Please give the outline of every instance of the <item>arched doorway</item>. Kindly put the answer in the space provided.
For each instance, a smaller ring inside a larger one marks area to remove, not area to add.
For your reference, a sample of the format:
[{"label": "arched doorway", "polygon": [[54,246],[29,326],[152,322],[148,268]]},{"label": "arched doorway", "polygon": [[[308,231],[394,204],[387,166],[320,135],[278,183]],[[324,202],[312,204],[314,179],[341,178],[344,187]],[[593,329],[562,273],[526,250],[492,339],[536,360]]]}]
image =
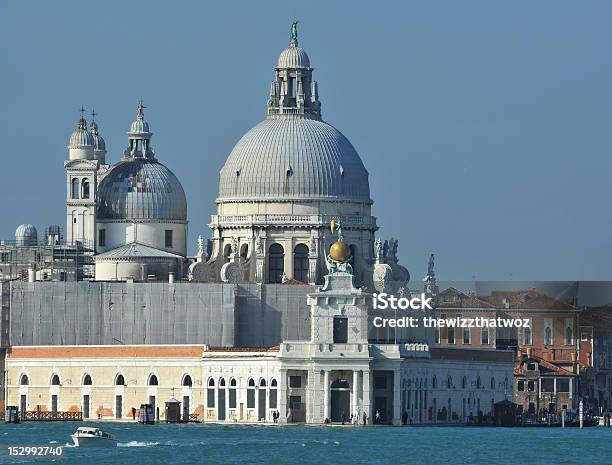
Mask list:
[{"label": "arched doorway", "polygon": [[331,385],[331,422],[341,422],[344,413],[345,421],[348,421],[350,414],[350,386],[347,380],[343,379],[337,379]]},{"label": "arched doorway", "polygon": [[258,406],[258,420],[267,420],[266,410],[267,412],[266,399],[266,381],[261,378],[259,387]]},{"label": "arched doorway", "polygon": [[226,383],[223,377],[219,380],[218,395],[218,414],[217,419],[220,421],[226,421]]}]

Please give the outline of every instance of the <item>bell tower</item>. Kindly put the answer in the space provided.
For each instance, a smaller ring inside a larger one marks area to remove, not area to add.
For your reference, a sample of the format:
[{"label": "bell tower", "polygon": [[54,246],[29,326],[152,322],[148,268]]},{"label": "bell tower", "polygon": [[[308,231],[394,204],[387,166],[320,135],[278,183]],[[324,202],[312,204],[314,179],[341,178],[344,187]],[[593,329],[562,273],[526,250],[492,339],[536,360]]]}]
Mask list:
[{"label": "bell tower", "polygon": [[86,249],[95,250],[96,242],[95,214],[97,186],[97,175],[100,162],[94,155],[94,138],[87,128],[87,123],[84,117],[84,108],[81,108],[81,116],[77,124],[77,128],[71,135],[68,147],[69,157],[63,164],[66,171],[66,203],[67,221],[65,238],[68,244],[74,244],[79,241]]}]

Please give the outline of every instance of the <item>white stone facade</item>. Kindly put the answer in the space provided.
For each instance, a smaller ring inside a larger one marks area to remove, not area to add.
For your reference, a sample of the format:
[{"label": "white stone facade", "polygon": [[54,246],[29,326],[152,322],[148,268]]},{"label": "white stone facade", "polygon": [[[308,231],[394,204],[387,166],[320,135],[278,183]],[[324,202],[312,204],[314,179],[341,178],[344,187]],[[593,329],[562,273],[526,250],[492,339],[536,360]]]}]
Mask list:
[{"label": "white stone facade", "polygon": [[[278,347],[267,349],[212,349],[205,346],[124,346],[24,347],[14,348],[7,358],[7,403],[31,410],[41,403],[45,409],[92,411],[93,407],[104,417],[129,418],[132,407],[137,408],[143,403],[160,404],[175,397],[186,405],[185,417],[205,421],[249,422],[272,421],[272,412],[280,412],[280,422],[304,422],[312,424],[358,420],[362,424],[365,411],[367,424],[377,421],[392,424],[409,423],[461,423],[478,416],[492,414],[493,405],[511,395],[513,356],[511,352],[444,349],[431,349],[425,344],[368,344],[368,294],[352,286],[353,275],[339,272],[326,277],[326,286],[308,297],[311,309],[312,331],[310,341],[285,341]],[[84,383],[88,374],[92,384]]]}]

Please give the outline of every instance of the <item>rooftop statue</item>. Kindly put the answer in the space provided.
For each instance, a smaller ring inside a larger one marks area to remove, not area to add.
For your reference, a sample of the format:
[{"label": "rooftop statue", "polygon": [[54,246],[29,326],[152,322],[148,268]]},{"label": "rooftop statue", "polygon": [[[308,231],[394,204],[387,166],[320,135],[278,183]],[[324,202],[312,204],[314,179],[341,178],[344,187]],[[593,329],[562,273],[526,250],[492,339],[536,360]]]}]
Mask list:
[{"label": "rooftop statue", "polygon": [[298,44],[298,39],[297,26],[298,22],[299,21],[295,20],[292,23],[291,27],[290,40],[290,44],[293,45],[297,46]]}]

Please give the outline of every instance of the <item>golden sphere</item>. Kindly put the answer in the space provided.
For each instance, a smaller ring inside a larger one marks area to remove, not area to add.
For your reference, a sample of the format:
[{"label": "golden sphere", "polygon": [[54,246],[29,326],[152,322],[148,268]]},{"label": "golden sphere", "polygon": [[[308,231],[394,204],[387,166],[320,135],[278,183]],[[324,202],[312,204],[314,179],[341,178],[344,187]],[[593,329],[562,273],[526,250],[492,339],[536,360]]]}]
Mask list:
[{"label": "golden sphere", "polygon": [[333,243],[330,249],[330,255],[333,260],[340,262],[346,262],[351,256],[351,251],[349,246],[345,242],[339,241],[335,241],[337,242]]}]

